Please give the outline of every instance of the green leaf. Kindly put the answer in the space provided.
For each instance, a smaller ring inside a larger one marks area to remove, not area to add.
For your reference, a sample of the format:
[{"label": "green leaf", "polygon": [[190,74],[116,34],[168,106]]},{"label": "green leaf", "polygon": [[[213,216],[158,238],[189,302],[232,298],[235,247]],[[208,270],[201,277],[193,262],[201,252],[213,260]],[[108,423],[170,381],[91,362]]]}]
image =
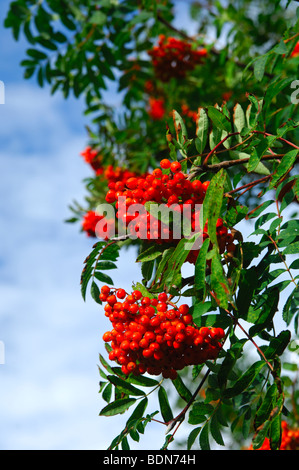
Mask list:
[{"label": "green leaf", "polygon": [[103,262],[98,262],[96,266],[96,270],[106,270],[117,269],[117,267],[115,263],[111,261],[101,261]]},{"label": "green leaf", "polygon": [[196,148],[199,154],[202,154],[205,148],[207,143],[209,124],[207,114],[204,108],[200,108],[198,115],[196,131],[197,140],[196,138],[195,142]]},{"label": "green leaf", "polygon": [[255,147],[254,147],[247,166],[247,172],[251,172],[255,171],[259,164],[262,158],[263,157],[276,139],[276,136],[265,136],[260,140],[259,144]]},{"label": "green leaf", "polygon": [[155,243],[148,248],[141,252],[138,256],[136,260],[136,262],[142,262],[151,261],[161,256],[162,254],[163,248]]},{"label": "green leaf", "polygon": [[144,387],[156,387],[159,383],[158,381],[150,377],[144,376],[138,375],[140,376],[130,375],[126,378],[127,382],[128,382]]},{"label": "green leaf", "polygon": [[255,290],[258,284],[258,277],[254,266],[248,269],[243,269],[241,273],[239,284],[238,294],[236,304],[240,317],[245,319],[247,315]]},{"label": "green leaf", "polygon": [[110,375],[106,377],[116,388],[117,386],[118,391],[126,394],[129,395],[143,396],[145,394],[144,391],[140,390],[129,383],[114,375]]},{"label": "green leaf", "polygon": [[223,130],[229,133],[231,133],[231,124],[229,120],[225,114],[221,111],[215,107],[211,106],[208,106],[207,109],[208,115],[211,120],[216,128],[219,129]]},{"label": "green leaf", "polygon": [[165,422],[166,423],[170,422],[173,418],[172,410],[171,409],[168,398],[167,393],[164,387],[160,385],[158,393],[158,397],[160,408],[161,414]]},{"label": "green leaf", "polygon": [[214,409],[212,405],[208,403],[204,403],[203,401],[196,401],[193,405],[191,410],[190,412],[190,416],[204,416],[209,415],[213,412],[213,408]]},{"label": "green leaf", "polygon": [[283,319],[286,323],[288,326],[291,322],[294,316],[299,310],[299,290],[297,286],[291,293],[288,297],[285,304],[283,308],[282,317]]},{"label": "green leaf", "polygon": [[134,422],[137,420],[140,420],[143,416],[145,412],[148,405],[148,398],[146,397],[140,401],[134,410],[132,414],[127,421],[127,427],[131,426],[132,424],[136,425],[135,424]]},{"label": "green leaf", "polygon": [[113,281],[111,277],[106,274],[102,272],[95,271],[94,276],[96,279],[103,283],[113,285]]},{"label": "green leaf", "polygon": [[95,301],[95,302],[100,304],[102,303],[100,299],[99,298],[100,294],[100,290],[97,284],[93,281],[91,285],[91,287],[90,292],[92,297]]},{"label": "green leaf", "polygon": [[43,52],[32,48],[27,50],[27,54],[31,57],[35,58],[33,59],[42,60],[47,59],[47,55]]},{"label": "green leaf", "polygon": [[255,60],[254,65],[254,75],[256,79],[256,80],[261,81],[264,75],[267,62],[269,58],[269,54],[265,54],[260,56]]},{"label": "green leaf", "polygon": [[266,328],[271,328],[272,324],[273,318],[278,309],[278,307],[280,292],[278,287],[274,286],[273,288],[267,290],[265,295],[260,297],[262,310],[259,316],[255,321],[255,325],[250,328],[249,333],[252,337],[261,331]]},{"label": "green leaf", "polygon": [[178,279],[180,276],[181,269],[189,253],[197,239],[198,239],[201,234],[197,233],[189,239],[182,238],[177,245],[175,249],[171,255],[167,260],[164,271],[162,274],[160,282],[164,285],[170,286],[174,286],[178,285]]},{"label": "green leaf", "polygon": [[237,360],[241,357],[244,344],[244,340],[242,341],[238,341],[231,345],[230,349],[228,349],[224,358],[220,366],[217,377],[219,385],[222,389],[224,387]]},{"label": "green leaf", "polygon": [[277,394],[278,394],[277,383],[273,383],[267,390],[262,402],[257,411],[255,417],[255,427],[257,428],[261,426],[269,417],[276,403]]},{"label": "green leaf", "polygon": [[112,394],[112,384],[110,383],[109,382],[103,391],[102,394],[102,398],[108,403],[110,402]]},{"label": "green leaf", "polygon": [[176,134],[176,138],[181,147],[180,151],[184,157],[186,155],[184,151],[183,153],[181,150],[184,146],[188,140],[188,136],[186,127],[184,121],[180,115],[176,110],[173,110],[173,118]]},{"label": "green leaf", "polygon": [[196,427],[198,428],[194,428],[190,433],[187,440],[187,450],[190,450],[192,447],[196,439],[200,432],[201,428],[202,427]]},{"label": "green leaf", "polygon": [[188,403],[192,397],[192,394],[186,386],[183,381],[180,375],[178,374],[176,379],[172,380],[172,382],[178,393],[182,399]]},{"label": "green leaf", "polygon": [[212,306],[212,302],[210,301],[206,301],[202,302],[197,302],[190,307],[189,313],[191,313],[193,318],[194,323],[199,326],[201,326],[202,320],[202,315],[206,314],[211,308]]},{"label": "green leaf", "polygon": [[231,398],[240,394],[245,390],[246,390],[260,372],[263,367],[265,366],[265,362],[263,361],[259,361],[250,366],[250,367],[247,371],[243,373],[241,377],[236,381],[232,387],[225,390],[224,393],[224,397],[227,398]]},{"label": "green leaf", "polygon": [[100,411],[99,415],[102,416],[112,416],[123,413],[131,407],[136,401],[136,399],[132,398],[126,398],[122,399],[116,400],[106,406]]},{"label": "green leaf", "polygon": [[281,414],[279,414],[273,418],[271,422],[269,437],[270,439],[270,446],[271,450],[279,450],[281,445],[282,432],[281,425]]},{"label": "green leaf", "polygon": [[278,336],[273,338],[270,342],[269,346],[267,348],[264,352],[266,358],[271,360],[276,355],[280,357],[288,345],[290,341],[291,337],[291,335],[290,331],[286,330],[280,332]]},{"label": "green leaf", "polygon": [[224,192],[224,187],[226,178],[226,174],[222,169],[215,174],[211,180],[206,193],[203,205],[203,225],[208,221],[208,233],[210,237],[211,242],[215,244],[217,242],[216,227],[216,223],[221,213],[222,204]]},{"label": "green leaf", "polygon": [[[238,102],[234,107],[233,114],[234,132],[241,132],[246,125],[246,121],[245,114],[242,107]],[[242,137],[243,136],[239,135],[236,137],[238,142],[242,142]]]},{"label": "green leaf", "polygon": [[200,434],[199,438],[199,442],[201,450],[206,451],[210,450],[209,435],[209,422],[207,422],[203,427]]},{"label": "green leaf", "polygon": [[291,84],[291,82],[295,80],[297,78],[295,77],[291,77],[280,79],[280,77],[276,77],[278,78],[272,82],[268,87],[265,94],[265,112],[268,109],[273,99],[277,97],[282,90]]},{"label": "green leaf", "polygon": [[261,447],[266,437],[267,437],[271,422],[269,420],[265,422],[258,432],[254,437],[252,442],[253,448],[255,450]]},{"label": "green leaf", "polygon": [[203,300],[205,296],[206,284],[206,258],[207,254],[210,244],[210,240],[208,237],[203,243],[200,249],[195,265],[195,277],[194,286],[196,293],[197,299]]},{"label": "green leaf", "polygon": [[216,414],[213,414],[213,415],[210,422],[210,431],[213,438],[217,444],[223,446],[225,445],[223,439],[220,429],[219,423],[217,418]]},{"label": "green leaf", "polygon": [[92,15],[89,21],[90,23],[95,24],[99,26],[101,26],[105,24],[107,20],[107,16],[102,12],[100,11],[95,11]]},{"label": "green leaf", "polygon": [[226,278],[218,251],[215,251],[214,255],[211,261],[211,288],[215,295],[217,304],[223,309],[227,309],[228,305],[228,301],[230,297],[230,289]]},{"label": "green leaf", "polygon": [[297,159],[298,151],[297,149],[294,149],[285,154],[281,160],[281,161],[278,166],[270,183],[269,187],[271,188],[275,187],[281,178],[284,177],[291,168],[296,160]]}]

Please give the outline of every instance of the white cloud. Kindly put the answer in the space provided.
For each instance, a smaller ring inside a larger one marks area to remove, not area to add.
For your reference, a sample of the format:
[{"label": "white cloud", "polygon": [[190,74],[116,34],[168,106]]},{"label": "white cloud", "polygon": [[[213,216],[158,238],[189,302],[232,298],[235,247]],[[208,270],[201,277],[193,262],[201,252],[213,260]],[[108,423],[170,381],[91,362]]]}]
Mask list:
[{"label": "white cloud", "polygon": [[[0,190],[0,221],[1,239],[0,262],[0,307],[1,339],[5,346],[5,365],[0,365],[1,379],[0,393],[2,432],[0,443],[1,449],[47,449],[106,448],[115,436],[115,431],[107,420],[99,418],[98,414],[104,404],[98,392],[99,375],[97,368],[99,351],[103,353],[102,333],[108,328],[107,319],[96,304],[89,299],[85,304],[80,293],[80,277],[83,261],[89,252],[93,241],[79,233],[79,227],[66,224],[62,221],[70,215],[66,206],[74,199],[82,200],[85,194],[81,180],[91,172],[79,154],[86,142],[84,128],[78,133],[81,118],[69,118],[69,114],[81,113],[80,104],[64,102],[61,98],[49,99],[46,92],[29,85],[13,85],[8,89],[13,90],[13,99],[8,95],[7,103],[0,109],[2,116],[0,162],[1,185]],[[120,266],[116,282],[123,283],[124,272]],[[128,267],[129,252],[122,257]],[[129,275],[137,276],[137,269],[133,267]]]}]

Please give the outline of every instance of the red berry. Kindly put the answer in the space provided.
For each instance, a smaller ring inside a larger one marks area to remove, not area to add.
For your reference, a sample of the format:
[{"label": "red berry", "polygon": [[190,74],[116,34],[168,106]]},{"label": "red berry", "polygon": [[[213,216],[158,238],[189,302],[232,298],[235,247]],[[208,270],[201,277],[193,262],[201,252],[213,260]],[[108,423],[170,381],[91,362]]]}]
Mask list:
[{"label": "red berry", "polygon": [[180,162],[176,161],[174,162],[172,162],[170,166],[170,170],[174,173],[179,172],[177,171],[181,171],[181,166]]},{"label": "red berry", "polygon": [[206,192],[208,188],[210,183],[209,181],[204,181],[206,182],[202,183],[202,188],[204,193],[206,193]]},{"label": "red berry", "polygon": [[124,299],[126,295],[126,291],[123,289],[118,289],[116,293],[117,297],[121,299]]},{"label": "red berry", "polygon": [[170,168],[171,163],[170,160],[166,159],[162,159],[164,160],[161,160],[160,165],[162,169],[166,169]]},{"label": "red berry", "polygon": [[110,288],[109,286],[105,285],[101,287],[101,293],[105,294],[103,295],[107,295],[109,294],[111,289]]},{"label": "red berry", "polygon": [[158,298],[159,302],[166,302],[168,298],[168,295],[164,292],[159,294],[158,293]]}]

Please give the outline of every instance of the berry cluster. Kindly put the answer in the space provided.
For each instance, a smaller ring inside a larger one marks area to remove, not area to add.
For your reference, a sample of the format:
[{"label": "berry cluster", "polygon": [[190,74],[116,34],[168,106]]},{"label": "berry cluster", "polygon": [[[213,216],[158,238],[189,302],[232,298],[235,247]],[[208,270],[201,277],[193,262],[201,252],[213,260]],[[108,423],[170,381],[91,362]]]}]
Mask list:
[{"label": "berry cluster", "polygon": [[154,120],[160,120],[164,117],[165,113],[165,107],[164,100],[161,98],[155,98],[151,97],[149,100],[149,110],[148,112],[150,117]]},{"label": "berry cluster", "polygon": [[[86,233],[88,237],[95,237],[101,235],[100,238],[103,238],[104,240],[108,240],[111,238],[111,234],[114,233],[114,220],[106,220],[105,216],[96,214],[96,212],[92,211],[88,211],[84,216],[82,222],[82,230]],[[105,219],[101,228],[101,233],[96,233],[96,226],[101,220]]]},{"label": "berry cluster", "polygon": [[107,302],[104,308],[106,315],[112,323],[113,329],[104,333],[103,340],[111,345],[111,350],[109,354],[109,359],[121,365],[122,372],[127,375],[131,373],[137,375],[147,373],[153,375],[161,375],[165,378],[175,379],[177,375],[177,370],[182,370],[185,366],[203,363],[207,360],[216,359],[222,346],[221,341],[224,337],[224,332],[222,328],[197,327],[194,323],[187,304],[177,306],[173,304],[166,293],[160,293],[156,299],[145,296],[138,290],[134,290],[131,294],[127,294],[124,289],[112,289],[108,286],[102,286],[100,300]]},{"label": "berry cluster", "polygon": [[[116,203],[116,216],[126,227],[131,237],[149,241],[154,239],[156,243],[178,243],[183,236],[182,226],[179,233],[170,226],[166,225],[145,210],[144,213],[134,212],[134,205],[144,205],[148,202],[154,202],[179,211],[180,215],[190,214],[190,229],[194,232],[198,229],[199,207],[203,202],[210,181],[203,182],[196,180],[191,182],[182,171],[181,163],[177,161],[170,162],[167,158],[160,161],[161,168],[157,168],[150,174],[138,177],[136,176],[128,178],[125,183],[121,181],[109,183],[109,189],[106,195],[106,201],[110,203]],[[234,237],[223,224],[223,220],[219,219],[216,226],[219,247],[221,253],[227,252],[231,253],[235,251]],[[187,261],[195,264],[199,250],[190,250]],[[203,241],[208,237],[206,223],[202,233]],[[119,198],[124,198],[124,204],[120,205]],[[184,210],[188,207],[189,211]]]},{"label": "berry cluster", "polygon": [[168,82],[172,78],[180,79],[185,77],[188,72],[193,70],[197,65],[202,63],[202,59],[207,56],[207,49],[194,50],[190,43],[173,37],[166,38],[164,35],[161,35],[158,44],[153,49],[147,52],[152,57],[152,62],[155,72],[157,78],[164,82]]},{"label": "berry cluster", "polygon": [[[280,450],[299,450],[299,429],[291,429],[286,421],[282,421],[281,425],[282,429],[282,433],[281,440]],[[266,438],[263,443],[261,447],[256,450],[271,450],[269,438]],[[253,450],[252,444],[249,448],[249,450]]]},{"label": "berry cluster", "polygon": [[99,175],[103,174],[104,170],[102,162],[102,158],[101,156],[95,148],[94,150],[91,146],[87,146],[81,153],[81,156],[84,158],[85,162],[89,164],[96,173],[98,175]]},{"label": "berry cluster", "polygon": [[299,41],[298,41],[295,46],[291,54],[291,57],[295,57],[299,56]]},{"label": "berry cluster", "polygon": [[[101,156],[98,151],[89,146],[88,146],[81,153],[84,159],[93,169],[98,177],[105,182],[108,186],[117,182],[122,185],[125,186],[127,180],[130,178],[139,176],[136,173],[125,168],[115,167],[111,164],[106,166],[103,165]],[[96,214],[94,210],[89,210],[84,215],[82,221],[82,230],[90,237],[96,237],[96,226],[98,222],[102,220],[104,216]],[[109,240],[110,227],[114,229],[114,221],[107,221],[107,223],[103,225],[102,229],[103,235],[102,239]]]},{"label": "berry cluster", "polygon": [[196,122],[198,114],[196,111],[192,111],[188,105],[186,104],[182,104],[181,108],[182,112],[182,114],[188,117],[195,122]]}]

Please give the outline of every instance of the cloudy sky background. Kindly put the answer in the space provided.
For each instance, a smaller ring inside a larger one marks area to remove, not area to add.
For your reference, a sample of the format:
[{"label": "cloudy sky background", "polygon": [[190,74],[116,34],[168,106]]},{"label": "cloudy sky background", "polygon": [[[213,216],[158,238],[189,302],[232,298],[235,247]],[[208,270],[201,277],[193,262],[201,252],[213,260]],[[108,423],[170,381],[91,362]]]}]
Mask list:
[{"label": "cloudy sky background", "polygon": [[[3,28],[2,24],[10,1],[2,0],[0,7],[0,80],[5,82],[6,103],[0,106],[0,176],[0,222],[1,238],[0,261],[0,340],[5,344],[5,364],[0,365],[0,450],[106,449],[127,417],[99,418],[98,413],[105,404],[98,393],[98,353],[104,353],[101,338],[103,333],[109,326],[98,306],[88,298],[86,304],[82,300],[79,283],[83,260],[90,253],[91,241],[78,232],[78,227],[62,222],[71,215],[67,206],[75,199],[82,202],[85,194],[82,179],[91,173],[79,154],[86,144],[82,102],[71,98],[66,101],[58,94],[50,97],[48,88],[40,89],[34,80],[24,81],[20,62],[24,57],[26,42],[14,42],[10,31]],[[132,254],[128,252],[121,255],[119,269],[114,275],[115,284],[130,289],[132,282],[140,280],[139,268],[132,263]],[[163,440],[164,429],[159,425],[152,424],[138,447],[145,449],[159,448]]]},{"label": "cloudy sky background", "polygon": [[[40,89],[35,80],[25,81],[19,64],[28,45],[22,38],[16,43],[10,31],[4,28],[3,23],[10,1],[2,0],[0,6],[0,78],[5,84],[5,104],[0,106],[0,176],[0,220],[1,238],[0,261],[0,340],[5,349],[5,364],[0,364],[0,450],[31,449],[106,449],[127,418],[98,418],[99,411],[105,404],[99,394],[98,354],[105,354],[101,338],[104,331],[109,328],[107,320],[94,302],[88,298],[85,304],[82,299],[79,284],[83,261],[91,250],[91,241],[78,231],[78,227],[62,222],[71,215],[68,206],[73,200],[82,201],[85,195],[82,179],[92,174],[79,155],[86,145],[87,137],[84,126],[88,122],[83,118],[83,102],[71,98],[65,101],[59,93],[51,97],[48,88]],[[128,252],[121,255],[119,269],[114,275],[115,284],[130,289],[132,282],[140,280],[140,269],[132,263],[132,254]],[[153,424],[141,444],[142,448],[158,448],[164,438],[164,429]],[[108,95],[108,99],[118,100],[114,95]]]}]

